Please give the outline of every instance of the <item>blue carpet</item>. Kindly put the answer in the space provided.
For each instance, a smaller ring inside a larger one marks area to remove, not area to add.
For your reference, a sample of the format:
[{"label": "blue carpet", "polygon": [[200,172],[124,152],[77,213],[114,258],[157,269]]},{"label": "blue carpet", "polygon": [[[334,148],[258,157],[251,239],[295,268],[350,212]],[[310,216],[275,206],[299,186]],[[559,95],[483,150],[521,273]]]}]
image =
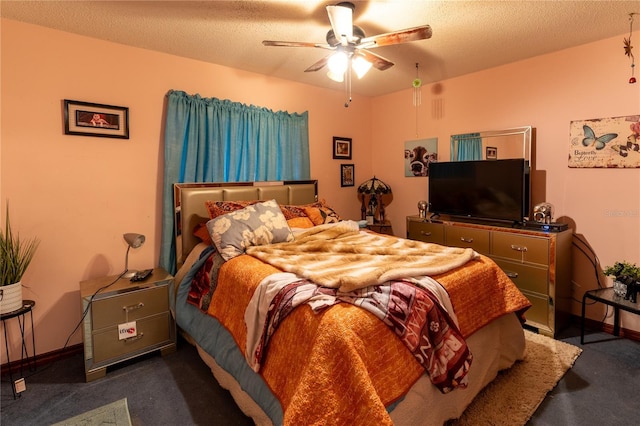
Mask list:
[{"label": "blue carpet", "polygon": [[56,423],[52,426],[97,426],[101,425],[124,426],[131,426],[131,422],[126,398],[114,402],[79,415],[58,423]]}]

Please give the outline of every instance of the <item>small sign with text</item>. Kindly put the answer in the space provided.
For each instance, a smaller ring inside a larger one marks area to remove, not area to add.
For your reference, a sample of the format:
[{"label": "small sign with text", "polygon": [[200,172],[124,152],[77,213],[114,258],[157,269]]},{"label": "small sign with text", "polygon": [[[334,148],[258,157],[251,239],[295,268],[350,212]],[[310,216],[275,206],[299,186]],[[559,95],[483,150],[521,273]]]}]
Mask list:
[{"label": "small sign with text", "polygon": [[118,332],[119,340],[122,340],[138,336],[137,335],[137,326],[135,321],[132,322],[124,323],[118,325]]}]

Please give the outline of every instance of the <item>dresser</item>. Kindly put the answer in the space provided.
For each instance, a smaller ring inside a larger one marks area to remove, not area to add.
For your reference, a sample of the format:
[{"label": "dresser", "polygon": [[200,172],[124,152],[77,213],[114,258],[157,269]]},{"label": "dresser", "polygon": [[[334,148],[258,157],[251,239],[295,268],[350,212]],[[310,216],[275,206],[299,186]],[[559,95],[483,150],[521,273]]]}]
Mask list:
[{"label": "dresser", "polygon": [[525,314],[527,320],[526,325],[536,329],[542,334],[554,337],[557,331],[566,325],[570,318],[572,299],[571,274],[571,258],[572,230],[552,233],[520,228],[515,228],[451,221],[435,221],[414,216],[407,216],[407,238],[449,246],[470,248],[492,259],[510,278],[526,297],[531,301],[532,305]]},{"label": "dresser", "polygon": [[87,382],[105,376],[107,367],[132,358],[158,350],[164,355],[176,351],[176,327],[169,309],[169,288],[173,277],[162,268],[156,268],[146,280],[137,283],[114,275],[80,282],[80,289],[84,315],[83,332],[85,372]]}]

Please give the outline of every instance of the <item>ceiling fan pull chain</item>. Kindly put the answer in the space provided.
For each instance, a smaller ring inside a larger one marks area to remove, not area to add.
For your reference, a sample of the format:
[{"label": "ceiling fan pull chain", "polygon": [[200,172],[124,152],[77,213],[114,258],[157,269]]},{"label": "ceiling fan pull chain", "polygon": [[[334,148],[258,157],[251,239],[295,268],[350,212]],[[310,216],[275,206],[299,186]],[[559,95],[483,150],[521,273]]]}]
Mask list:
[{"label": "ceiling fan pull chain", "polygon": [[347,100],[344,105],[345,108],[348,108],[352,100],[351,91],[351,67],[349,66],[347,70],[345,72],[345,89],[347,97]]}]

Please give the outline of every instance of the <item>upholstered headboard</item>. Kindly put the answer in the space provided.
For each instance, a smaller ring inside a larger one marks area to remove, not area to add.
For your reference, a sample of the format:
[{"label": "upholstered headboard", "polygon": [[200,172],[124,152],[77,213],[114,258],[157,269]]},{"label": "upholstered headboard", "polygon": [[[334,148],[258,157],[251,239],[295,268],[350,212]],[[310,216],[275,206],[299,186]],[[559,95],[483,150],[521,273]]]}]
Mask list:
[{"label": "upholstered headboard", "polygon": [[317,181],[312,180],[304,181],[262,182],[222,183],[178,183],[174,185],[175,238],[176,242],[176,262],[178,268],[182,265],[188,254],[200,241],[193,233],[194,228],[200,223],[208,221],[209,217],[205,202],[209,200],[216,201],[239,201],[268,200],[275,199],[279,204],[288,205],[299,205],[312,203],[317,201]]}]

